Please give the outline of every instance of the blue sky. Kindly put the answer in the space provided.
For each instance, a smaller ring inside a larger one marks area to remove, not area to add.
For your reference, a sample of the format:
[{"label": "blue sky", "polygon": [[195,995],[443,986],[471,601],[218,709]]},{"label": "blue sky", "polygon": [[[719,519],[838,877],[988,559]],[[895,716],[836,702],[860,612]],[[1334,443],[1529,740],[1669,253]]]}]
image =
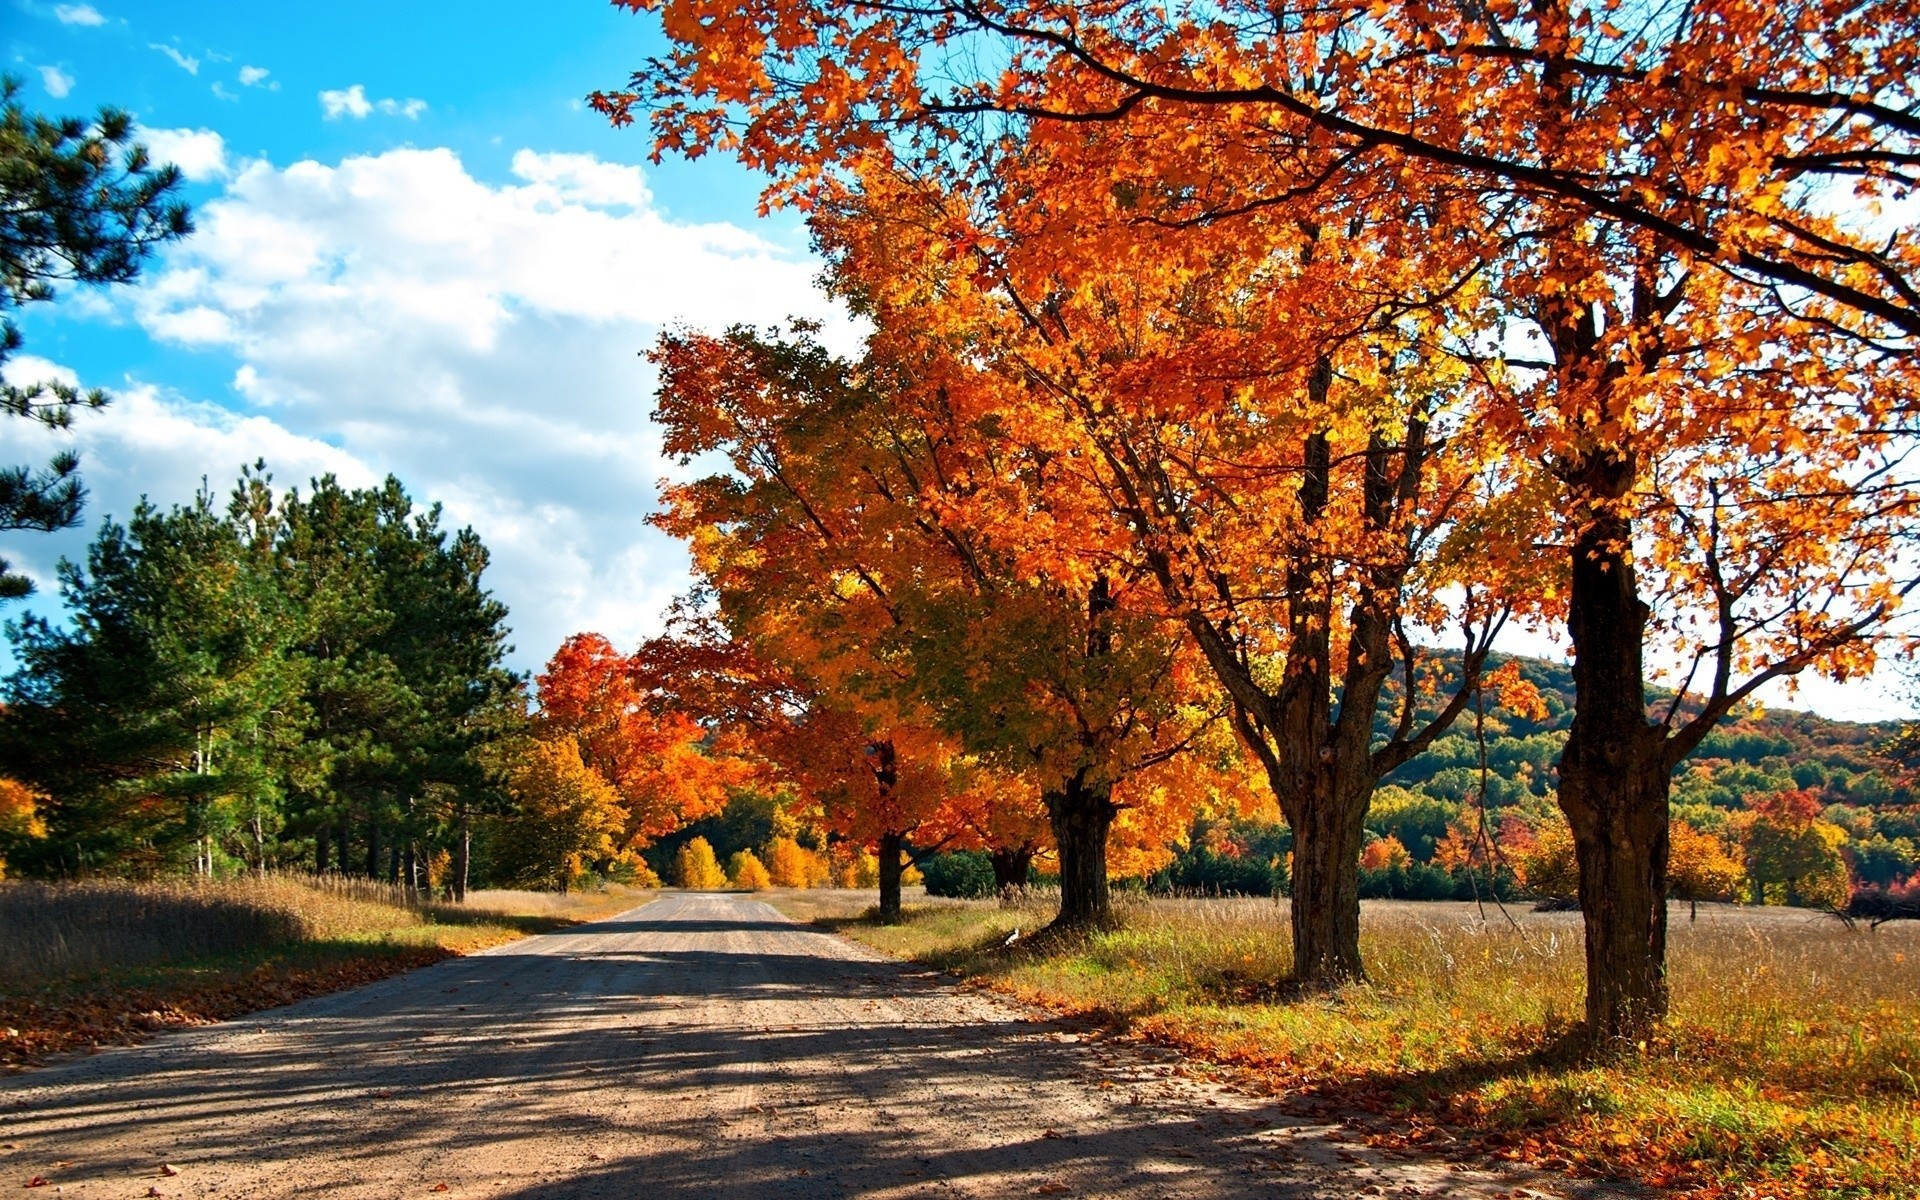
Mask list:
[{"label": "blue sky", "polygon": [[[21,316],[27,343],[8,375],[54,375],[115,392],[113,408],[84,416],[68,443],[15,422],[0,423],[0,462],[41,461],[61,444],[77,444],[94,501],[83,530],[0,538],[0,551],[43,583],[34,608],[52,615],[54,562],[79,557],[102,515],[125,515],[143,493],[164,504],[188,500],[203,477],[223,492],[243,464],[263,455],[283,486],[328,470],[357,485],[396,473],[421,500],[444,502],[452,524],[473,524],[495,554],[489,583],[513,611],[516,668],[536,669],[567,634],[592,628],[628,646],[657,630],[664,606],[687,585],[683,551],[643,525],[659,478],[673,472],[648,421],[654,375],[640,356],[663,327],[820,317],[843,349],[855,343],[851,326],[819,293],[799,221],[756,216],[761,181],[726,160],[648,162],[645,132],[612,130],[582,103],[591,90],[619,85],[660,43],[655,21],[595,0],[540,4],[79,4],[0,0],[6,70],[24,81],[28,107],[51,113],[89,113],[108,103],[133,111],[153,148],[188,171],[200,232],[156,261],[139,288],[73,293]],[[1845,718],[1905,715],[1901,683],[1887,675],[1867,685],[1808,684],[1791,702]],[[1557,638],[1521,634],[1509,649],[1558,654]]]},{"label": "blue sky", "polygon": [[[495,553],[490,583],[513,610],[518,668],[537,667],[567,633],[594,628],[629,645],[657,628],[663,605],[686,586],[684,554],[642,524],[666,464],[647,419],[654,376],[640,356],[663,326],[821,316],[848,330],[814,286],[804,230],[794,218],[756,219],[759,181],[726,161],[646,163],[646,134],[612,130],[581,102],[592,89],[618,85],[659,44],[653,21],[592,0],[543,5],[63,3],[3,0],[5,69],[25,82],[25,103],[38,112],[88,114],[109,103],[133,112],[155,153],[186,168],[200,231],[155,261],[139,287],[73,293],[21,315],[27,344],[8,374],[64,377],[114,392],[113,407],[84,417],[74,435],[93,500],[82,531],[6,537],[4,553],[43,583],[34,607],[52,613],[52,568],[61,555],[78,558],[102,515],[125,515],[143,493],[165,504],[188,499],[203,476],[223,492],[243,463],[263,454],[282,485],[330,470],[357,484],[394,472],[423,500],[445,502],[452,523],[474,525]],[[42,459],[57,440],[14,421],[0,431],[6,462]]]}]

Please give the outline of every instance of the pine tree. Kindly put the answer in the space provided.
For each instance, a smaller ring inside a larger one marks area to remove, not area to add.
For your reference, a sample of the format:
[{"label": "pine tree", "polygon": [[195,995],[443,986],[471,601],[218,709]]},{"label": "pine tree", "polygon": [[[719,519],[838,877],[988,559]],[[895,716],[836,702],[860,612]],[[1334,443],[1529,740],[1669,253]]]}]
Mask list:
[{"label": "pine tree", "polygon": [[[19,82],[9,76],[0,81],[0,373],[23,339],[10,314],[28,303],[51,301],[57,283],[120,284],[136,281],[146,258],[158,244],[185,236],[192,228],[187,206],[175,197],[182,178],[175,166],[156,166],[133,138],[133,119],[121,110],[106,108],[92,124],[77,118],[47,118],[26,111],[18,102]],[[0,530],[56,530],[77,525],[84,500],[76,455],[65,451],[43,469],[19,466],[0,468]],[[106,393],[53,382],[13,383],[0,378],[0,410],[58,429],[69,426],[75,407],[100,409],[107,401]],[[31,592],[31,582],[0,559],[0,598],[17,598]]]}]

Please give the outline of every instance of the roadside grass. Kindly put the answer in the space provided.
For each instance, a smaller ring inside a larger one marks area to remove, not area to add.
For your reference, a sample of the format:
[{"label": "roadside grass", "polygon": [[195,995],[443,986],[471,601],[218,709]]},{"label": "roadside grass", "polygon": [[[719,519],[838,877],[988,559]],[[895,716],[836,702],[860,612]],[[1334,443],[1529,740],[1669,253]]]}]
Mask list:
[{"label": "roadside grass", "polygon": [[789,914],[838,929],[882,951],[956,973],[1053,1010],[1108,1021],[1141,1038],[1176,1046],[1329,1113],[1357,1117],[1381,1143],[1408,1145],[1467,1133],[1485,1151],[1575,1173],[1628,1178],[1691,1197],[1916,1198],[1920,1187],[1920,927],[1890,925],[1874,933],[1803,911],[1703,906],[1696,922],[1677,906],[1669,936],[1673,1016],[1651,1044],[1602,1062],[1583,1057],[1574,1046],[1582,1004],[1583,954],[1578,914],[1503,913],[1467,904],[1368,902],[1362,932],[1371,980],[1327,996],[1290,993],[1286,904],[1265,900],[1129,900],[1115,930],[1067,937],[1033,936],[1053,915],[1047,903],[930,901],[911,907],[905,925],[879,926],[842,896],[779,899]]},{"label": "roadside grass", "polygon": [[562,896],[531,892],[479,891],[464,905],[422,901],[394,885],[358,879],[270,875],[196,884],[188,881],[0,884],[0,1069],[18,1069],[49,1053],[135,1042],[166,1028],[210,1023],[364,983],[526,936],[606,916],[642,903],[651,893],[625,887]]}]

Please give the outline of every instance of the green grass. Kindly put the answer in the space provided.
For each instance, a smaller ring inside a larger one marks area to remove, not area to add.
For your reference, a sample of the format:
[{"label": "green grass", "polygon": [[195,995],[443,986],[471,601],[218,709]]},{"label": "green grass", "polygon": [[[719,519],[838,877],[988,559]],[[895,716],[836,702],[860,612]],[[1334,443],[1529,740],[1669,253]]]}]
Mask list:
[{"label": "green grass", "polygon": [[1253,900],[1129,901],[1115,930],[1063,938],[1027,938],[1052,915],[1043,903],[1004,908],[992,902],[932,902],[914,907],[903,926],[872,925],[836,896],[782,901],[796,915],[830,924],[884,951],[973,978],[1058,1010],[1093,1015],[1340,1111],[1396,1113],[1394,1138],[1419,1137],[1433,1122],[1471,1130],[1493,1151],[1588,1172],[1623,1174],[1701,1197],[1721,1196],[1920,1197],[1920,928],[1891,925],[1874,934],[1802,911],[1705,908],[1696,924],[1677,911],[1671,937],[1672,1018],[1655,1039],[1637,1053],[1595,1064],[1577,1050],[1584,962],[1577,915],[1481,912],[1470,904],[1367,904],[1362,937],[1371,979],[1328,996],[1294,997],[1286,985],[1290,964],[1285,905]]}]

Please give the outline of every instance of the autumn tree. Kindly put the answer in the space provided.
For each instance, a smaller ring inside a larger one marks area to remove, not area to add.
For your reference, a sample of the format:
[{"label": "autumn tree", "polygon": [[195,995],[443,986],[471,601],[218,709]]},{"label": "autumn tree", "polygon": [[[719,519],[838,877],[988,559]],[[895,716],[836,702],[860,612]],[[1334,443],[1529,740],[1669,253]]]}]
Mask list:
[{"label": "autumn tree", "polygon": [[501,824],[500,836],[495,839],[498,871],[522,886],[551,887],[566,893],[591,863],[609,859],[628,818],[614,789],[584,763],[577,745],[569,738],[537,740],[520,758],[511,776],[510,788],[518,805]]},{"label": "autumn tree", "polygon": [[[1635,27],[1600,6],[1553,3],[1515,12],[1373,4],[1212,6],[1203,11],[1124,2],[1096,7],[765,4],[744,7],[682,0],[661,7],[673,50],[599,105],[618,121],[650,105],[660,149],[724,146],[777,176],[773,198],[811,204],[840,185],[840,167],[883,146],[986,206],[1033,205],[1108,237],[1096,188],[1065,204],[1058,192],[997,186],[998,156],[1009,141],[1078,147],[1139,170],[1110,178],[1104,208],[1134,210],[1143,194],[1158,203],[1136,217],[1257,262],[1267,251],[1222,240],[1244,214],[1313,221],[1385,179],[1422,206],[1410,255],[1465,246],[1480,263],[1430,271],[1423,290],[1464,314],[1446,352],[1481,371],[1487,427],[1540,468],[1550,532],[1520,533],[1507,546],[1559,546],[1579,703],[1559,789],[1577,844],[1587,928],[1589,1033],[1599,1042],[1633,1041],[1663,1013],[1669,773],[1731,707],[1772,681],[1817,668],[1842,677],[1864,670],[1907,588],[1899,530],[1913,507],[1902,448],[1913,392],[1917,247],[1866,207],[1911,187],[1917,132],[1903,99],[1919,41],[1901,4],[1706,5]],[[1698,662],[1680,702],[1649,719],[1644,678],[1649,643]]]},{"label": "autumn tree", "polygon": [[579,746],[583,760],[615,789],[628,816],[621,847],[636,850],[692,821],[721,810],[730,788],[746,779],[749,771],[725,736],[717,736],[687,713],[662,704],[639,679],[632,657],[621,653],[602,635],[581,632],[565,640],[536,679],[540,726],[552,736],[571,736]]},{"label": "autumn tree", "polygon": [[[834,654],[859,663],[859,688],[949,735],[982,764],[951,759],[939,840],[994,835],[1033,802],[1011,780],[1028,777],[1038,790],[1061,861],[1061,924],[1099,923],[1108,919],[1107,842],[1114,818],[1146,797],[1180,812],[1203,795],[1127,782],[1194,751],[1209,729],[1226,734],[1180,651],[1177,626],[1129,609],[1125,562],[1071,564],[1068,571],[1021,570],[981,523],[979,505],[1000,475],[1032,469],[1036,451],[1012,438],[983,438],[949,407],[944,376],[923,374],[928,364],[871,356],[860,365],[834,359],[802,329],[783,341],[736,329],[722,339],[692,335],[663,338],[660,417],[678,453],[726,452],[734,474],[675,490],[667,527],[706,548],[737,541],[733,568],[719,588],[723,611],[742,612],[799,579],[844,580],[843,588],[784,610],[782,629],[809,628],[816,637],[796,651],[825,673]],[[1022,874],[1036,847],[1031,831],[1020,830],[1002,856]],[[999,820],[968,817],[969,806],[1003,814]],[[857,653],[837,647],[851,632]]]},{"label": "autumn tree", "polygon": [[691,890],[717,890],[729,886],[726,874],[721,868],[710,844],[705,838],[695,837],[682,846],[675,858],[674,881],[677,886]]},{"label": "autumn tree", "polygon": [[1702,900],[1729,900],[1736,896],[1746,877],[1741,864],[1721,837],[1695,828],[1686,822],[1675,820],[1669,835],[1670,849],[1668,879],[1671,894],[1689,903],[1690,919],[1697,919],[1697,905]]},{"label": "autumn tree", "polygon": [[1816,795],[1804,789],[1795,789],[1753,799],[1743,824],[1746,875],[1752,885],[1752,902],[1765,905],[1776,897],[1786,904],[1844,907],[1849,889],[1849,871],[1840,849],[1846,840],[1844,831],[1822,819],[1822,807]]},{"label": "autumn tree", "polygon": [[772,886],[772,879],[766,866],[749,850],[741,850],[731,856],[727,865],[727,876],[732,886],[738,889],[756,891]]}]

